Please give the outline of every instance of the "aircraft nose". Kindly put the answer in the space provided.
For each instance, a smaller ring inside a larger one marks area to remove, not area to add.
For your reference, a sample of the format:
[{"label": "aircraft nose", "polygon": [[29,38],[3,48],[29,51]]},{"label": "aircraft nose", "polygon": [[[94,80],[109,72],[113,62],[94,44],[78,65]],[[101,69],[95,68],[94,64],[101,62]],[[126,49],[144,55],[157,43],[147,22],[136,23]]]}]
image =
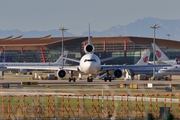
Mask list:
[{"label": "aircraft nose", "polygon": [[160,70],[157,72],[161,74],[162,72],[162,70]]},{"label": "aircraft nose", "polygon": [[92,63],[88,63],[87,65],[86,63],[86,68],[89,68],[87,69],[92,68],[90,67],[94,64]]},{"label": "aircraft nose", "polygon": [[89,73],[93,73],[95,68],[94,67],[93,63],[88,63],[90,64],[86,64],[86,72]]}]

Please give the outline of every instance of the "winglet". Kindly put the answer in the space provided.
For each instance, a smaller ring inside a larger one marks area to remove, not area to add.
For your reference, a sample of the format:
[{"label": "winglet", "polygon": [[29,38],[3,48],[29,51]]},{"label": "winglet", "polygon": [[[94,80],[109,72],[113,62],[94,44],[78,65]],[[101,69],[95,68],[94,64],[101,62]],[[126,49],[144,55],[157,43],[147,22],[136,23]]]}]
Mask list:
[{"label": "winglet", "polygon": [[136,65],[148,65],[150,54],[150,50],[148,49],[147,51],[141,58],[137,63]]},{"label": "winglet", "polygon": [[[158,60],[158,61],[169,60],[169,59],[162,51],[156,44],[152,43],[151,42],[153,49],[155,49],[155,54]],[[155,47],[156,48],[154,48],[154,47]]]},{"label": "winglet", "polygon": [[64,56],[61,55],[57,60],[55,63],[63,65],[62,64],[64,58],[64,64],[66,64],[66,59],[65,58],[67,57],[68,51],[64,51]]}]

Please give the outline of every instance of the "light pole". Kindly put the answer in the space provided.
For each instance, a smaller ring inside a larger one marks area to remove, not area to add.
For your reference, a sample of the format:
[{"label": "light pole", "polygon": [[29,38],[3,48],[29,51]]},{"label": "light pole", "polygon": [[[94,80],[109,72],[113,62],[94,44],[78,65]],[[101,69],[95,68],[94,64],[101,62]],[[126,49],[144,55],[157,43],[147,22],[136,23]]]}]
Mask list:
[{"label": "light pole", "polygon": [[[155,24],[154,23],[151,27],[150,25],[150,28],[154,29],[154,35],[153,42],[154,46],[153,55],[153,62],[155,66],[155,53],[156,47],[155,49],[155,44],[156,30],[158,28],[159,28],[161,27]],[[155,67],[153,67],[153,79],[155,79]]]},{"label": "light pole", "polygon": [[[68,31],[68,29],[64,27],[61,27],[58,29],[62,31],[62,56],[64,57],[64,43],[63,45],[64,33],[67,29]],[[64,65],[64,58],[63,59],[62,64],[62,69]]]}]

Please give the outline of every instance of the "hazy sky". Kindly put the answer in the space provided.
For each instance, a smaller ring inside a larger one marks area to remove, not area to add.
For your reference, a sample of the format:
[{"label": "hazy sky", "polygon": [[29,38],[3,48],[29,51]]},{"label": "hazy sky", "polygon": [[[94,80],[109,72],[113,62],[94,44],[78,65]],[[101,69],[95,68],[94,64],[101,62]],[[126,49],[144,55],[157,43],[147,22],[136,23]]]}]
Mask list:
[{"label": "hazy sky", "polygon": [[142,19],[146,17],[154,17],[164,19],[180,19],[180,0],[0,0],[0,30],[7,30],[18,29],[22,31],[27,31],[34,30],[45,31],[55,29],[59,29],[59,27],[63,26],[69,29],[68,31],[76,35],[81,35],[83,32],[88,30],[88,23],[92,24],[91,25],[91,30],[100,31],[106,30],[113,26],[118,25],[125,25],[134,22],[138,19]]}]

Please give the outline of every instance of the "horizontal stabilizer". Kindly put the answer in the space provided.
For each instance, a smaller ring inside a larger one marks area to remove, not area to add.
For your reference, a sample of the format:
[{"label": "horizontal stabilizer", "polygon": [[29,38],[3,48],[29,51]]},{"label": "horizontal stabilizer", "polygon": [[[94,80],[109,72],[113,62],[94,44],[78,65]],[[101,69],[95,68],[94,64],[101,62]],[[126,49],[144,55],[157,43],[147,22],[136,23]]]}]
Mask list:
[{"label": "horizontal stabilizer", "polygon": [[58,64],[62,65],[63,60],[64,58],[64,64],[66,64],[66,59],[65,58],[67,57],[68,53],[68,51],[64,51],[64,55],[61,55],[55,63]]},{"label": "horizontal stabilizer", "polygon": [[75,62],[80,63],[80,60],[69,58],[64,58],[64,59]]}]

